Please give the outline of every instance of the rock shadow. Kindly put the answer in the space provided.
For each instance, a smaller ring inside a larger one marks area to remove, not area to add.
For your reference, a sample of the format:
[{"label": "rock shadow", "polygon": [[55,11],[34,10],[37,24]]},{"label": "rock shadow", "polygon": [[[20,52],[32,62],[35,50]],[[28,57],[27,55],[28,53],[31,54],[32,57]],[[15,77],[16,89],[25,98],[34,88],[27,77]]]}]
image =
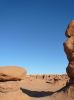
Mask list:
[{"label": "rock shadow", "polygon": [[39,98],[40,97],[44,97],[52,95],[54,92],[44,91],[34,91],[26,89],[20,88],[22,91],[24,93],[32,97],[38,97]]},{"label": "rock shadow", "polygon": [[64,86],[64,87],[54,92],[48,91],[34,91],[22,88],[20,88],[22,92],[30,96],[31,97],[38,97],[36,98],[43,97],[50,96],[54,94],[55,93],[62,92],[60,91],[65,92],[68,87],[69,86]]},{"label": "rock shadow", "polygon": [[70,85],[66,86],[65,86],[58,90],[53,93],[57,93],[62,91],[63,92],[65,92],[66,91],[69,86]]}]

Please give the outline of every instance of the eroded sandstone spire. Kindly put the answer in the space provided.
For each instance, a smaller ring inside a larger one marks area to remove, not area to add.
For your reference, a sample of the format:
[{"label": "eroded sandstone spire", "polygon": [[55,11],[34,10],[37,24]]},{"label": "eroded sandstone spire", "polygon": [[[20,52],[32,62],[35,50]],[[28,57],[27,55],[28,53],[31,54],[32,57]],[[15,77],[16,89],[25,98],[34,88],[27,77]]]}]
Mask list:
[{"label": "eroded sandstone spire", "polygon": [[66,70],[69,77],[71,78],[69,79],[73,81],[74,79],[74,20],[72,21],[71,21],[66,30],[65,34],[67,37],[67,39],[65,43],[64,44],[64,50],[67,56],[69,62],[68,66]]}]

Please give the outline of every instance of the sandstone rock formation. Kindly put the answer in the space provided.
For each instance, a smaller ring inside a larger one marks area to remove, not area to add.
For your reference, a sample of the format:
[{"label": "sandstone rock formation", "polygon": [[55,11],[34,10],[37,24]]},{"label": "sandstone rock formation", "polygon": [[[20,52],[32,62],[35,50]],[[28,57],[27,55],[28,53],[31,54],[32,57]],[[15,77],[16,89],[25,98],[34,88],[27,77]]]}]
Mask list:
[{"label": "sandstone rock formation", "polygon": [[0,67],[0,100],[30,100],[28,96],[25,94],[23,94],[21,90],[20,91],[21,85],[20,85],[22,78],[23,80],[24,76],[26,76],[26,70],[23,68],[18,67],[14,66],[7,66],[5,67]]},{"label": "sandstone rock formation", "polygon": [[67,38],[68,38],[66,42],[64,44],[64,49],[67,56],[69,62],[68,66],[66,70],[68,75],[69,76],[71,81],[73,81],[74,79],[74,20],[72,21],[71,22],[68,26],[65,34],[66,34]]},{"label": "sandstone rock formation", "polygon": [[14,81],[21,80],[22,79],[25,74],[26,76],[26,70],[23,68],[12,66],[6,66],[4,67],[0,67],[0,81]]},{"label": "sandstone rock formation", "polygon": [[14,92],[20,89],[19,81],[7,81],[5,82],[0,82],[0,93],[3,93]]}]

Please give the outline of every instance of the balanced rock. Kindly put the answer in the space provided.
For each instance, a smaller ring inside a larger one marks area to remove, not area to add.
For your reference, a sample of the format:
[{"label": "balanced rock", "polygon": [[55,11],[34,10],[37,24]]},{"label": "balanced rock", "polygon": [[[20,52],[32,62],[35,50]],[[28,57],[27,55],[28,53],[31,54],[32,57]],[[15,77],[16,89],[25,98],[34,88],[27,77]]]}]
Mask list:
[{"label": "balanced rock", "polygon": [[74,20],[69,23],[71,24],[69,24],[65,34],[66,34],[66,35],[68,38],[66,42],[64,44],[64,50],[67,56],[69,62],[68,66],[66,70],[68,75],[70,78],[70,80],[74,80]]},{"label": "balanced rock", "polygon": [[3,67],[0,67],[0,79],[1,83],[3,81],[14,81],[21,80],[24,76],[25,74],[26,76],[26,70],[23,68],[18,67],[14,66],[7,66]]}]

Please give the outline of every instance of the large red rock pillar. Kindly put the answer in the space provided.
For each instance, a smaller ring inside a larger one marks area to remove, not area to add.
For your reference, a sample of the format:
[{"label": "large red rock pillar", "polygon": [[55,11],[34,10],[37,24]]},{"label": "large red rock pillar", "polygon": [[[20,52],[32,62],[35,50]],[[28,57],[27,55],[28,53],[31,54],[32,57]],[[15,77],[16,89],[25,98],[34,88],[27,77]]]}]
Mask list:
[{"label": "large red rock pillar", "polygon": [[68,64],[68,68],[67,66],[66,71],[69,77],[70,77],[70,81],[73,82],[74,82],[74,20],[72,21],[71,21],[66,30],[65,34],[67,38],[67,39],[64,43],[64,50],[67,56],[69,63]]}]

